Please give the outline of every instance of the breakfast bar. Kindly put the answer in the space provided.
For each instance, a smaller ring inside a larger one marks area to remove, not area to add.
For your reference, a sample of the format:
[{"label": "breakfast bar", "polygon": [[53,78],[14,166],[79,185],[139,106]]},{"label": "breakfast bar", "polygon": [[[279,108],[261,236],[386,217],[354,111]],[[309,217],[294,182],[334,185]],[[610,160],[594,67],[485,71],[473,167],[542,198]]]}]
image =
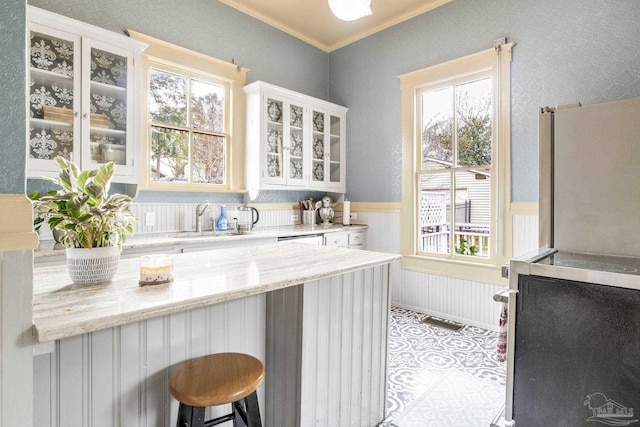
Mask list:
[{"label": "breakfast bar", "polygon": [[100,425],[172,425],[178,408],[167,391],[167,380],[173,367],[184,360],[206,354],[224,351],[249,353],[264,362],[267,370],[265,385],[258,391],[266,426],[326,425],[337,426],[374,425],[385,417],[386,356],[389,296],[389,264],[400,257],[392,254],[317,246],[289,242],[272,245],[251,246],[173,255],[173,282],[140,287],[140,263],[138,259],[123,259],[112,283],[81,288],[72,284],[64,266],[40,267],[34,270],[33,326],[35,339],[41,343],[54,342],[53,349],[35,357],[35,424],[45,426]]}]

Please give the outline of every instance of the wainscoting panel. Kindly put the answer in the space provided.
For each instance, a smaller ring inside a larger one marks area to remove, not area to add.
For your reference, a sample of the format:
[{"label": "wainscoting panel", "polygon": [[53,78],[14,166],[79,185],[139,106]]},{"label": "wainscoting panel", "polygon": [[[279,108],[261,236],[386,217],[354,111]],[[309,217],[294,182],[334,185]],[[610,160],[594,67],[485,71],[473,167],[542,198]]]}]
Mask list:
[{"label": "wainscoting panel", "polygon": [[513,244],[513,258],[518,257],[538,249],[538,215],[514,215],[512,224],[513,228],[512,238]]},{"label": "wainscoting panel", "polygon": [[[182,231],[195,229],[195,217],[196,203],[133,203],[131,210],[140,220],[134,227],[135,234]],[[279,226],[300,223],[301,217],[300,210],[294,209],[283,209],[281,210],[261,210],[259,221],[255,227]],[[203,230],[212,230],[212,218],[217,219],[220,214],[220,204],[211,204],[201,216]],[[238,215],[238,203],[227,204],[227,217],[230,221]],[[155,213],[155,226],[149,227],[146,223],[146,213]],[[292,221],[292,215],[297,215],[297,221]]]},{"label": "wainscoting panel", "polygon": [[[304,297],[303,336],[315,337],[315,341],[303,343],[303,353],[302,362],[303,378],[307,375],[316,381],[302,384],[301,426],[374,426],[384,418],[386,379],[386,347],[388,328],[388,316],[375,316],[376,313],[388,313],[378,307],[388,307],[388,293],[383,276],[388,274],[386,267],[378,267],[330,279],[328,284],[317,282],[305,284]],[[327,317],[326,307],[331,307]],[[305,351],[307,346],[315,351]]]},{"label": "wainscoting panel", "polygon": [[[268,335],[274,339],[267,344],[268,355],[276,348],[286,353],[285,357],[268,359],[267,376],[274,379],[267,390],[268,426],[288,427],[305,426],[367,427],[375,425],[385,417],[386,365],[386,347],[388,332],[389,291],[387,284],[389,269],[386,265],[304,284],[303,289],[289,288],[269,293],[267,300]],[[291,328],[283,319],[302,319],[302,328]],[[294,417],[283,409],[294,402],[297,406]],[[301,353],[301,360],[294,356]]]},{"label": "wainscoting panel", "polygon": [[[61,340],[57,342],[53,353],[37,356],[34,360],[34,425],[42,427],[110,427],[114,426],[141,427],[173,427],[176,421],[178,404],[169,394],[168,385],[170,374],[177,364],[189,358],[222,351],[244,352],[265,361],[265,295],[257,295],[238,300],[162,317]],[[229,411],[222,407],[207,411],[208,417],[221,415]],[[259,389],[259,404],[264,408],[264,386]]]},{"label": "wainscoting panel", "polygon": [[[479,282],[459,279],[400,269],[397,262],[390,267],[391,298],[392,304],[419,312],[436,316],[496,331],[500,305],[493,300],[493,295],[504,288],[500,286]],[[367,240],[367,250],[400,253],[400,214],[396,212],[357,212],[358,218],[356,222],[368,225]],[[514,256],[518,256],[536,249],[538,240],[537,215],[514,215],[512,240]]]}]

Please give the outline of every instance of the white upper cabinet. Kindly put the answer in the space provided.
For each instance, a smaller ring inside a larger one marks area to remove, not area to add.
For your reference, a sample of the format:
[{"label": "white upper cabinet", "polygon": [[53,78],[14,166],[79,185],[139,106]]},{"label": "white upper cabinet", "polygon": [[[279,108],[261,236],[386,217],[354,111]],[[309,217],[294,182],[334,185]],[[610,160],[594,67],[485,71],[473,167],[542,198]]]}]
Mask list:
[{"label": "white upper cabinet", "polygon": [[136,110],[140,76],[135,68],[144,45],[125,36],[29,6],[28,10],[29,28],[29,78],[28,97],[29,115],[27,123],[28,177],[57,176],[58,170],[52,160],[59,155],[71,159],[83,169],[94,169],[104,162],[115,161],[114,182],[135,183],[139,181],[138,162],[139,154],[139,115]]},{"label": "white upper cabinet", "polygon": [[256,82],[244,87],[247,98],[246,169],[247,190],[254,198],[259,190],[270,190],[305,189],[322,191],[345,192],[345,144],[346,108],[325,101],[261,82]]}]

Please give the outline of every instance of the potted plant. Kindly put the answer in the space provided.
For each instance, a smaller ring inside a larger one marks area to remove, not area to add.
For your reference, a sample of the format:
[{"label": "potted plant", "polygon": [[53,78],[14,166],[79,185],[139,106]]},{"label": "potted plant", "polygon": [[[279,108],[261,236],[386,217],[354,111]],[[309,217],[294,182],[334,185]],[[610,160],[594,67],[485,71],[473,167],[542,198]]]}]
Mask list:
[{"label": "potted plant", "polygon": [[30,193],[36,215],[35,223],[37,227],[43,222],[47,223],[53,232],[60,231],[59,242],[66,247],[67,264],[72,281],[77,284],[95,284],[110,281],[117,271],[121,248],[128,235],[133,235],[133,226],[137,219],[130,210],[131,197],[121,194],[108,194],[115,167],[114,162],[105,163],[95,170],[80,171],[74,163],[58,155],[54,161],[60,170],[59,178],[47,178],[61,187],[42,196],[38,193]]}]

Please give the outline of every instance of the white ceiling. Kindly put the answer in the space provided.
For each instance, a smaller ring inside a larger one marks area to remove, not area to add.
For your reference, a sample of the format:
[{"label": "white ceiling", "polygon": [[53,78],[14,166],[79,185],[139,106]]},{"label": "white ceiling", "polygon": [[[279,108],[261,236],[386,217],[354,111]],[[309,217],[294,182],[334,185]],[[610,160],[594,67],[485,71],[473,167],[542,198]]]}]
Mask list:
[{"label": "white ceiling", "polygon": [[333,15],[329,8],[327,0],[219,0],[219,1],[281,30],[327,52],[333,51],[372,34],[435,8],[452,0],[371,0],[372,15],[350,22],[341,21]]}]

